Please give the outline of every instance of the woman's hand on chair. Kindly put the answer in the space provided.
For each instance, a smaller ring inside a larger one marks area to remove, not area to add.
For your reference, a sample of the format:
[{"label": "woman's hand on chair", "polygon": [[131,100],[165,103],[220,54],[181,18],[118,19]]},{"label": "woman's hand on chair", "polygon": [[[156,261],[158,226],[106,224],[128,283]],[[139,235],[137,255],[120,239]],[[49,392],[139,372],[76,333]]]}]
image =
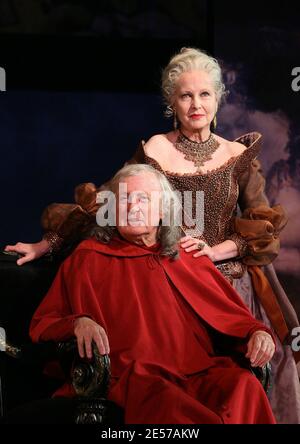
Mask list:
[{"label": "woman's hand on chair", "polygon": [[46,254],[50,251],[50,246],[47,240],[44,239],[39,242],[35,243],[25,243],[19,242],[14,245],[7,245],[3,251],[10,252],[14,252],[22,255],[23,256],[16,261],[17,265],[23,265],[24,263],[32,261]]}]

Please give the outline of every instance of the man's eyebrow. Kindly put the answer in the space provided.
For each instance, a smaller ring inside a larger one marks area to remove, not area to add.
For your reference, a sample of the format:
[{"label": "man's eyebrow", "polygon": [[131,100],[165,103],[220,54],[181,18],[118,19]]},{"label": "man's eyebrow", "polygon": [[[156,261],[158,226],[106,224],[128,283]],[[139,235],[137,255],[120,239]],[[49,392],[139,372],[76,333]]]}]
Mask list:
[{"label": "man's eyebrow", "polygon": [[129,200],[132,196],[137,197],[135,196],[142,197],[144,196],[151,197],[151,192],[149,193],[145,191],[138,190],[136,191],[132,191],[128,193]]},{"label": "man's eyebrow", "polygon": [[129,194],[150,194],[146,191],[140,190],[134,190],[128,193]]}]

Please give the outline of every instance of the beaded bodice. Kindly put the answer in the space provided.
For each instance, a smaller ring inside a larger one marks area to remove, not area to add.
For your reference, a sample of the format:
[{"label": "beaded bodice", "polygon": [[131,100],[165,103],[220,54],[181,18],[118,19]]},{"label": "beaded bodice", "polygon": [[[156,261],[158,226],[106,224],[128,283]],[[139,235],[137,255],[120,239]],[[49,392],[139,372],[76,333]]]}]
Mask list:
[{"label": "beaded bodice", "polygon": [[[242,174],[246,172],[252,160],[255,159],[259,152],[261,135],[257,133],[249,133],[236,140],[247,147],[239,156],[231,158],[222,166],[206,173],[188,174],[179,174],[163,170],[157,161],[145,155],[145,162],[157,169],[165,175],[176,190],[180,191],[183,195],[183,191],[192,191],[193,215],[193,219],[196,215],[195,209],[196,197],[196,191],[203,191],[204,196],[204,221],[203,232],[194,233],[192,237],[198,237],[203,239],[211,246],[221,243],[232,234],[231,222],[236,213],[239,194],[239,179]],[[183,213],[182,222],[183,220],[182,228],[188,235],[191,227],[190,219],[186,216],[186,223]]]}]

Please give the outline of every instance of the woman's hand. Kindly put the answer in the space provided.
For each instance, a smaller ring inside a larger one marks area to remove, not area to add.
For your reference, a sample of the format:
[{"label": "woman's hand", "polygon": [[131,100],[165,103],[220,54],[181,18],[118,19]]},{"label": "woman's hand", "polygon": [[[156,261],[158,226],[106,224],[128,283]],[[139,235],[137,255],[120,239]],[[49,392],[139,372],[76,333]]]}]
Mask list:
[{"label": "woman's hand", "polygon": [[92,358],[92,342],[95,342],[99,351],[101,355],[109,354],[110,351],[109,346],[108,338],[104,329],[94,321],[87,317],[79,317],[74,322],[74,333],[77,339],[77,343],[79,354],[82,359],[86,354],[87,358]]},{"label": "woman's hand", "polygon": [[193,257],[198,257],[206,255],[207,256],[214,262],[218,260],[217,259],[213,248],[212,248],[203,241],[197,239],[190,236],[186,236],[180,239],[180,243],[181,247],[185,249],[186,252],[196,251],[194,255],[193,253]]},{"label": "woman's hand", "polygon": [[7,245],[4,250],[8,252],[15,252],[24,255],[16,261],[17,265],[22,265],[27,262],[34,260],[44,255],[50,251],[50,245],[47,240],[43,239],[42,241],[35,243],[23,243],[19,242],[14,245]]},{"label": "woman's hand", "polygon": [[223,242],[212,247],[211,247],[203,241],[190,236],[186,236],[180,239],[181,247],[187,252],[197,251],[193,255],[195,258],[203,256],[207,256],[214,262],[222,261],[236,257],[238,254],[238,249],[236,244],[231,240],[226,240]]},{"label": "woman's hand", "polygon": [[248,348],[247,352],[246,357],[250,359],[251,365],[253,367],[258,367],[256,366],[262,367],[268,363],[271,359],[275,351],[275,345],[273,340],[271,336],[267,332],[258,330],[253,333],[249,341],[247,346]]}]

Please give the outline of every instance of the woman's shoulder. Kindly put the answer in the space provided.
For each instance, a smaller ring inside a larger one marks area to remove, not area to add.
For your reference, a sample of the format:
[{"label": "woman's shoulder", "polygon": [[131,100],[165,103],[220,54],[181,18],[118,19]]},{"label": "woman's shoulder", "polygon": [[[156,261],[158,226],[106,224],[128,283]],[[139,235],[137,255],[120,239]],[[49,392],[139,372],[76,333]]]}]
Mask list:
[{"label": "woman's shoulder", "polygon": [[225,145],[229,156],[239,162],[251,161],[257,157],[260,151],[262,138],[261,134],[256,132],[251,132],[253,133],[248,133],[243,135],[232,141],[230,141],[219,136],[216,136],[217,140]]},{"label": "woman's shoulder", "polygon": [[220,144],[221,145],[225,148],[228,155],[228,157],[237,157],[243,153],[247,148],[246,146],[239,142],[235,140],[233,141],[228,140],[220,136],[216,135],[215,136],[215,137]]},{"label": "woman's shoulder", "polygon": [[172,132],[153,135],[144,145],[144,150],[146,155],[151,156],[152,156],[158,153],[161,154],[161,149],[165,147],[166,148],[175,141],[175,137],[173,134],[173,130]]}]

